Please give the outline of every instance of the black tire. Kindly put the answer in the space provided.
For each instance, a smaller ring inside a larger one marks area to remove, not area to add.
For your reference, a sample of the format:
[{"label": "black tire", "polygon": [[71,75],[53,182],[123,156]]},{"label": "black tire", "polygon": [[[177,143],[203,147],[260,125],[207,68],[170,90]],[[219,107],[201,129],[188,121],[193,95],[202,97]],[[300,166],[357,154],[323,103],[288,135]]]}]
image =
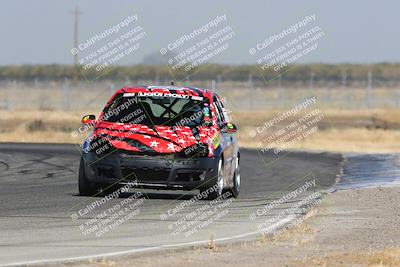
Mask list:
[{"label": "black tire", "polygon": [[79,195],[82,196],[92,196],[96,195],[99,191],[100,187],[98,185],[87,180],[84,169],[84,160],[81,156],[79,171]]},{"label": "black tire", "polygon": [[223,171],[224,167],[223,164],[223,160],[221,157],[218,163],[217,177],[214,180],[210,187],[208,187],[200,189],[200,193],[202,194],[204,192],[211,191],[213,187],[215,186],[217,189],[218,190],[213,190],[212,192],[207,194],[207,200],[213,200],[221,196],[222,196],[224,188],[223,187]]},{"label": "black tire", "polygon": [[231,194],[230,197],[232,197],[236,198],[239,196],[241,180],[240,171],[239,161],[239,157],[237,157],[236,160],[236,164],[235,171],[233,175],[233,183],[232,187],[228,190]]}]

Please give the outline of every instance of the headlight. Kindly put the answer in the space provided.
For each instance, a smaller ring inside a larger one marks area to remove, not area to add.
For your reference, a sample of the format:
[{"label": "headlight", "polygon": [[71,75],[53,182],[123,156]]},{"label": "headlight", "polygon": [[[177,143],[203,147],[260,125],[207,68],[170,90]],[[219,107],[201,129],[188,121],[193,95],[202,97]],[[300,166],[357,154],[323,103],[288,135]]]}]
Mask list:
[{"label": "headlight", "polygon": [[98,158],[102,158],[112,153],[113,149],[112,145],[105,139],[100,137],[95,137],[90,143],[90,149],[89,151],[95,154]]}]

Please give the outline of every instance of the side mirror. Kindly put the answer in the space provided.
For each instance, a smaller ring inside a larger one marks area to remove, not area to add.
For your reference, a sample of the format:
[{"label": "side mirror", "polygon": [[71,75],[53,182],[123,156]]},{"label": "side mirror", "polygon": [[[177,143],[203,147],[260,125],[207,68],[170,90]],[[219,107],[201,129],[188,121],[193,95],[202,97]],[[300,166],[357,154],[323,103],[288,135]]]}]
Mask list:
[{"label": "side mirror", "polygon": [[230,133],[236,133],[237,131],[238,130],[236,125],[232,123],[228,123],[224,124],[224,125],[221,130],[223,131],[221,132]]},{"label": "side mirror", "polygon": [[90,125],[94,124],[94,123],[96,119],[95,115],[86,115],[82,118],[81,123],[84,124],[90,124]]}]

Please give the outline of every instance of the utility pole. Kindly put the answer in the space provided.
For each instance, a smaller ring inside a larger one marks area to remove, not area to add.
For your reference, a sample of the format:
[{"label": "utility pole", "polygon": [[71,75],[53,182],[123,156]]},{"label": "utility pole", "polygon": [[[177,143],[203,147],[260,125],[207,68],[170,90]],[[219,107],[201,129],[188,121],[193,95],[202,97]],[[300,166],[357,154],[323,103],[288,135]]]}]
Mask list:
[{"label": "utility pole", "polygon": [[276,101],[279,108],[285,107],[284,106],[285,99],[283,90],[282,85],[282,74],[279,74],[278,76],[278,80],[277,97],[277,101]]},{"label": "utility pole", "polygon": [[345,68],[342,73],[342,85],[344,92],[346,96],[347,102],[347,107],[350,108],[352,104],[352,97],[350,89],[346,89],[347,83],[347,71]]},{"label": "utility pole", "polygon": [[282,87],[282,74],[279,74],[278,77],[278,88],[281,89]]},{"label": "utility pole", "polygon": [[311,73],[310,78],[310,89],[312,90],[314,87],[314,79],[315,75],[312,71]]},{"label": "utility pole", "polygon": [[[80,11],[78,6],[76,6],[74,10],[69,12],[74,16],[74,48],[76,48],[77,50],[78,44],[78,37],[79,21],[79,17],[82,13]],[[78,57],[77,53],[74,53],[73,56],[73,63],[75,66],[78,65]]]},{"label": "utility pole", "polygon": [[342,73],[342,84],[343,88],[346,88],[347,82],[347,72],[345,69]]},{"label": "utility pole", "polygon": [[67,77],[66,79],[65,77],[63,86],[63,92],[64,108],[65,110],[69,110],[70,108],[70,90]]},{"label": "utility pole", "polygon": [[366,95],[366,105],[369,109],[371,106],[371,98],[372,82],[372,73],[369,69],[368,74],[367,90]]},{"label": "utility pole", "polygon": [[253,76],[250,72],[248,80],[249,86],[252,90],[253,88]]}]

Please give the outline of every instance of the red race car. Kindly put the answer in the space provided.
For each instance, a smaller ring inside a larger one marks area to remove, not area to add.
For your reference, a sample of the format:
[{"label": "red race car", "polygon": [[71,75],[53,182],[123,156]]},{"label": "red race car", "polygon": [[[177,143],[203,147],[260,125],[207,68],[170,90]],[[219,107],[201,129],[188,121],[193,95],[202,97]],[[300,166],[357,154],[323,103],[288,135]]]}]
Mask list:
[{"label": "red race car", "polygon": [[94,115],[83,116],[82,123],[93,126],[93,131],[87,139],[82,143],[82,153],[79,172],[79,194],[85,196],[94,195],[101,191],[114,190],[128,183],[142,188],[192,190],[199,189],[202,194],[206,194],[208,199],[214,199],[221,196],[224,191],[229,191],[233,197],[238,197],[240,186],[240,170],[239,166],[240,156],[239,148],[234,134],[237,130],[236,126],[230,123],[222,101],[216,93],[209,90],[189,87],[163,86],[142,86],[136,87],[122,88],[115,93],[108,102],[97,121]]}]

